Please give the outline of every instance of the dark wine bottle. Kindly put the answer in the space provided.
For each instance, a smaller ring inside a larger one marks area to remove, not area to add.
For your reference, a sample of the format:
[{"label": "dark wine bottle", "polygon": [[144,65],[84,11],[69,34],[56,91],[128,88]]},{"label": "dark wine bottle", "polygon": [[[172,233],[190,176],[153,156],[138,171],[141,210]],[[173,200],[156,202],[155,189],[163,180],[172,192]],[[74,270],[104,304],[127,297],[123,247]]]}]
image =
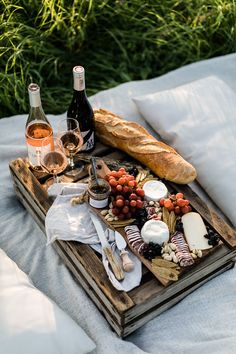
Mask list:
[{"label": "dark wine bottle", "polygon": [[67,112],[67,118],[73,118],[77,120],[83,137],[84,141],[83,145],[80,151],[87,152],[91,152],[95,147],[95,130],[94,115],[93,110],[90,104],[86,95],[85,86],[85,69],[81,66],[76,66],[73,68],[74,90],[73,97]]}]

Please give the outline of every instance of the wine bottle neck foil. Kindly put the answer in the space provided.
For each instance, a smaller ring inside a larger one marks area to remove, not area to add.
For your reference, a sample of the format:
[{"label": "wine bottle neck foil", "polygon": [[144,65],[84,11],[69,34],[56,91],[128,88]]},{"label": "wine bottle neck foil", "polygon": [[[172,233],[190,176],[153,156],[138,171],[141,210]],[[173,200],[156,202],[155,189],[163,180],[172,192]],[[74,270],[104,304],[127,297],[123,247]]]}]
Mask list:
[{"label": "wine bottle neck foil", "polygon": [[81,91],[85,90],[85,79],[84,68],[81,66],[75,66],[73,69],[74,86],[74,90],[79,91]]},{"label": "wine bottle neck foil", "polygon": [[40,89],[38,85],[33,83],[29,85],[28,90],[29,94],[29,98],[30,106],[33,107],[40,107],[41,105]]}]

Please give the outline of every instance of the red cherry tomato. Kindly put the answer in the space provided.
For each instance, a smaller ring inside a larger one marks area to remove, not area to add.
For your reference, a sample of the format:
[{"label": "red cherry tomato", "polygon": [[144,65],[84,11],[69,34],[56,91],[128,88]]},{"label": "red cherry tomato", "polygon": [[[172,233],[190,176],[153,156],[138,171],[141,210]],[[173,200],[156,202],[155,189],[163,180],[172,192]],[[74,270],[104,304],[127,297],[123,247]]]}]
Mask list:
[{"label": "red cherry tomato", "polygon": [[122,213],[125,214],[129,213],[129,211],[130,211],[128,206],[124,206],[122,209]]},{"label": "red cherry tomato", "polygon": [[184,198],[184,194],[180,192],[179,191],[176,195],[176,198],[179,199],[183,199]]},{"label": "red cherry tomato", "polygon": [[111,171],[110,176],[117,177],[119,177],[117,175],[117,171]]},{"label": "red cherry tomato", "polygon": [[185,204],[185,200],[181,198],[180,198],[178,199],[177,200],[177,205],[181,207],[183,207],[187,204]]},{"label": "red cherry tomato", "polygon": [[113,179],[109,179],[109,182],[110,186],[115,187],[116,187],[118,183],[117,182],[115,178],[111,178]]},{"label": "red cherry tomato", "polygon": [[170,211],[173,211],[175,207],[174,207],[173,203],[167,208],[169,212]]},{"label": "red cherry tomato", "polygon": [[181,211],[184,215],[185,214],[191,211],[191,207],[187,205],[182,207],[181,206]]},{"label": "red cherry tomato", "polygon": [[116,194],[116,200],[120,199],[124,200],[125,199],[123,195],[118,194],[117,196]]},{"label": "red cherry tomato", "polygon": [[163,207],[164,205],[165,198],[161,198],[159,201],[160,206]]},{"label": "red cherry tomato", "polygon": [[131,207],[136,207],[137,203],[137,201],[132,199],[129,204],[130,204]]},{"label": "red cherry tomato", "polygon": [[171,207],[173,204],[171,200],[169,199],[165,199],[164,202],[164,207],[167,208]]},{"label": "red cherry tomato", "polygon": [[136,178],[132,175],[127,175],[128,182],[129,181],[131,181],[135,179]]},{"label": "red cherry tomato", "polygon": [[124,177],[120,177],[118,181],[118,182],[120,185],[124,185],[126,183],[126,179]]},{"label": "red cherry tomato", "polygon": [[116,190],[120,192],[124,189],[123,188],[119,183],[116,187]]},{"label": "red cherry tomato", "polygon": [[120,199],[119,199],[117,200],[116,201],[116,207],[121,208],[124,206],[124,200]]},{"label": "red cherry tomato", "polygon": [[128,186],[132,188],[136,185],[135,184],[133,180],[129,180],[128,182]]},{"label": "red cherry tomato", "polygon": [[126,184],[124,187],[123,185],[123,191],[124,193],[128,193],[129,192],[129,188]]},{"label": "red cherry tomato", "polygon": [[175,206],[174,211],[176,215],[179,215],[181,212],[181,210],[179,206]]},{"label": "red cherry tomato", "polygon": [[120,178],[122,177],[123,173],[122,171],[118,171],[117,173],[117,177]]},{"label": "red cherry tomato", "polygon": [[116,208],[112,208],[112,212],[114,215],[118,215],[120,211],[119,210],[119,209],[115,207]]},{"label": "red cherry tomato", "polygon": [[139,188],[136,189],[136,194],[141,197],[144,197],[145,193],[143,189]]},{"label": "red cherry tomato", "polygon": [[143,207],[143,202],[141,200],[137,200],[136,202],[136,206],[139,210],[140,209]]},{"label": "red cherry tomato", "polygon": [[137,200],[137,195],[135,193],[131,193],[129,197],[130,200]]}]

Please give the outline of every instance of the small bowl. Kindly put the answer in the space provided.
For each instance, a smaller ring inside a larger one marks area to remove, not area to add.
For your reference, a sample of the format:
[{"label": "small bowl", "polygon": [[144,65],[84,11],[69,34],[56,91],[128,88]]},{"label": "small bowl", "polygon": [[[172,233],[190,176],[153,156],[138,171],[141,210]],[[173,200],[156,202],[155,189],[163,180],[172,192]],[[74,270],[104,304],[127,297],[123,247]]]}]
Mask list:
[{"label": "small bowl", "polygon": [[99,184],[98,185],[95,179],[91,179],[89,183],[88,184],[88,189],[89,203],[92,207],[99,208],[103,208],[107,206],[108,204],[108,200],[111,190],[111,188],[109,184],[105,179],[99,178],[98,179]]}]

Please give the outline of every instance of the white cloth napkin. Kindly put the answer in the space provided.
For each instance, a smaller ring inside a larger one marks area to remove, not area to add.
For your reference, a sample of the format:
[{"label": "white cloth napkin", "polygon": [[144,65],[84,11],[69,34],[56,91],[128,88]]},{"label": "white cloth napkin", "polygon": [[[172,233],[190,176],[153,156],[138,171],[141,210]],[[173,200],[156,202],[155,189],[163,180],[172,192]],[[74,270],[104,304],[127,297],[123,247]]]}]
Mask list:
[{"label": "white cloth napkin", "polygon": [[[71,203],[71,199],[82,194],[87,189],[87,185],[82,183],[78,183],[74,184],[60,184],[60,186],[53,186],[51,192],[49,189],[49,194],[53,195],[57,195],[52,205],[48,211],[45,220],[45,226],[47,238],[47,246],[56,240],[76,241],[90,245],[94,249],[102,255],[104,267],[111,282],[116,289],[122,291],[129,291],[140,284],[142,273],[142,265],[139,259],[131,252],[129,252],[130,259],[134,262],[134,269],[130,272],[124,272],[125,276],[123,281],[118,281],[115,277],[110,267],[108,260],[102,250],[101,244],[89,213],[89,207],[86,203],[73,205]],[[98,219],[101,223],[102,227],[116,257],[122,265],[118,250],[115,243],[115,239],[113,230],[107,228],[106,224],[99,219]]]}]

